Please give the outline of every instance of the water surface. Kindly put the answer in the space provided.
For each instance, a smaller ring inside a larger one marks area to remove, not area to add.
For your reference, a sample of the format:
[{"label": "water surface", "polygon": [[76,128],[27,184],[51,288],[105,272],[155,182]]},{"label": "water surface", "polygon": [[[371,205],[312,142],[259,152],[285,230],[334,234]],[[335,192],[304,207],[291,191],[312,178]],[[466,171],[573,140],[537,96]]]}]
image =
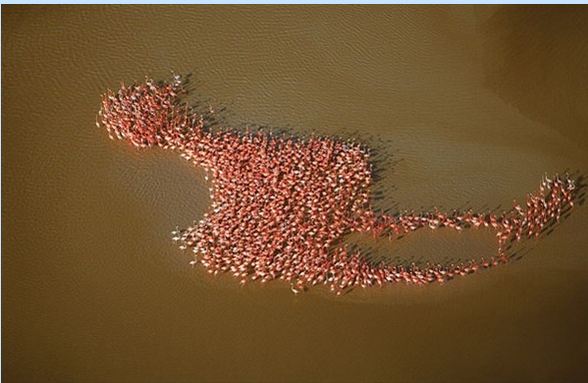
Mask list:
[{"label": "water surface", "polygon": [[[377,207],[398,209],[461,208],[490,209],[509,206],[536,188],[543,173],[568,170],[588,173],[587,61],[587,8],[461,7],[83,7],[40,7],[6,6],[2,8],[2,71],[3,377],[7,382],[240,381],[580,381],[588,350],[587,320],[588,266],[588,210],[582,205],[549,236],[520,244],[519,260],[504,267],[443,285],[423,287],[395,286],[380,290],[358,290],[339,298],[320,288],[295,297],[282,283],[240,285],[230,277],[211,278],[199,268],[189,268],[190,254],[179,251],[168,234],[176,225],[185,226],[199,218],[209,203],[204,176],[174,154],[155,150],[138,152],[93,127],[101,92],[147,75],[165,79],[171,70],[193,74],[196,98],[221,109],[227,125],[261,124],[306,133],[354,137],[378,149],[382,158],[389,160],[377,188],[384,194]],[[493,237],[482,232],[421,232],[392,244],[374,244],[390,258],[464,258],[496,250]]]}]

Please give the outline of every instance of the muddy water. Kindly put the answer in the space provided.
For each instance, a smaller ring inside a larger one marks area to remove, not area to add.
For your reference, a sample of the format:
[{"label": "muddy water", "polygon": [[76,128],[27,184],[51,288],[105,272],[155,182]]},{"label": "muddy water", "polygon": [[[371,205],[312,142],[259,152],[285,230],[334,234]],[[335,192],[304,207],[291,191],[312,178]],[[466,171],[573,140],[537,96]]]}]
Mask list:
[{"label": "muddy water", "polygon": [[[398,285],[381,290],[354,291],[338,299],[320,288],[296,297],[280,282],[242,287],[229,277],[214,278],[188,266],[190,258],[169,240],[169,231],[199,218],[208,205],[207,188],[201,175],[172,153],[133,150],[93,127],[101,91],[144,76],[166,77],[169,70],[192,74],[196,97],[221,109],[227,125],[265,124],[298,132],[355,137],[378,149],[386,163],[376,189],[383,193],[376,206],[396,209],[451,208],[501,209],[536,188],[542,173],[569,170],[588,174],[587,8],[460,7],[287,7],[190,7],[186,8],[90,7],[2,7],[2,157],[3,377],[7,382],[246,381],[581,381],[583,363],[588,357],[587,310],[588,276],[588,209],[581,205],[548,236],[519,245],[516,263],[461,280],[422,288]],[[494,251],[494,239],[483,232],[422,232],[395,243],[367,244],[393,259],[468,258]]]}]

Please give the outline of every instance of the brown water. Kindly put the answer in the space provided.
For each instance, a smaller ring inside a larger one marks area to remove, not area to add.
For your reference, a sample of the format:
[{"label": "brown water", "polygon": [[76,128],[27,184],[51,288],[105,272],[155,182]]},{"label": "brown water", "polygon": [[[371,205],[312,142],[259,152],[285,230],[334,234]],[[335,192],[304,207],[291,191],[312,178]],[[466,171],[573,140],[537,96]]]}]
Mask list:
[{"label": "brown water", "polygon": [[[202,175],[172,153],[134,150],[93,127],[100,93],[124,80],[168,77],[168,70],[194,74],[197,96],[218,107],[226,107],[225,118],[229,125],[253,123],[360,139],[378,149],[389,161],[378,187],[384,194],[377,206],[405,209],[438,206],[447,209],[505,207],[536,188],[543,173],[567,170],[588,174],[588,8],[448,7],[45,7],[3,6],[2,11],[2,156],[3,378],[8,382],[376,381],[527,381],[582,381],[588,353],[588,259],[588,206],[579,206],[551,235],[519,245],[520,261],[444,285],[357,290],[337,299],[322,288],[295,297],[283,283],[239,285],[232,277],[214,278],[188,265],[190,254],[180,252],[170,238],[169,231],[198,219],[209,203]],[[482,232],[423,232],[391,244],[375,243],[380,252],[399,259],[471,257],[496,251],[493,237]]]}]

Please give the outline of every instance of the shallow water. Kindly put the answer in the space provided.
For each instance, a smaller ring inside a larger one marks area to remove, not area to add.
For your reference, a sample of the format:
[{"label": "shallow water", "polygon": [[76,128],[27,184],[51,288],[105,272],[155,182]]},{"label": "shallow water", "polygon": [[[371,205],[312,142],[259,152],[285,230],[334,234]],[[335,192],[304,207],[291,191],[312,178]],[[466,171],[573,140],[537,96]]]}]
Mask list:
[{"label": "shallow water", "polygon": [[[356,290],[338,299],[322,288],[295,297],[283,283],[240,285],[228,276],[214,278],[188,265],[191,256],[178,250],[168,234],[176,225],[185,226],[201,216],[209,202],[203,176],[174,154],[156,150],[138,152],[93,127],[101,92],[146,75],[164,79],[171,70],[193,74],[195,97],[220,109],[227,125],[261,124],[297,132],[354,137],[377,149],[388,162],[375,189],[384,192],[376,207],[397,209],[506,207],[536,189],[543,172],[572,171],[588,174],[587,89],[583,83],[588,73],[587,8],[466,7],[148,7],[6,7],[2,8],[3,305],[3,378],[10,382],[53,381],[419,381],[580,381],[588,350],[587,320],[588,266],[588,209],[582,204],[548,236],[518,245],[518,262],[442,285]],[[393,243],[376,243],[379,252],[393,258],[466,258],[495,250],[494,238],[482,232],[420,232]]]}]

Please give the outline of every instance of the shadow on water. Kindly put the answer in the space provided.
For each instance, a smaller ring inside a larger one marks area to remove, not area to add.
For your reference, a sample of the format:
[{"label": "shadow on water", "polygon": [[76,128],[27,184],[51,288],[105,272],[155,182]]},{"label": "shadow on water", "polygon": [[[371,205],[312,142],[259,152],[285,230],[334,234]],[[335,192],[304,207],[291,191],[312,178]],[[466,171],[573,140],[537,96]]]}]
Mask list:
[{"label": "shadow on water", "polygon": [[481,32],[484,37],[486,73],[486,85],[507,103],[514,106],[527,117],[545,124],[555,129],[575,142],[584,145],[588,145],[586,130],[588,123],[588,89],[580,78],[586,78],[587,73],[588,46],[585,42],[585,38],[588,34],[588,24],[585,20],[588,8],[576,6],[555,7],[551,6],[540,6],[531,8],[513,5],[503,6],[481,25]]}]

